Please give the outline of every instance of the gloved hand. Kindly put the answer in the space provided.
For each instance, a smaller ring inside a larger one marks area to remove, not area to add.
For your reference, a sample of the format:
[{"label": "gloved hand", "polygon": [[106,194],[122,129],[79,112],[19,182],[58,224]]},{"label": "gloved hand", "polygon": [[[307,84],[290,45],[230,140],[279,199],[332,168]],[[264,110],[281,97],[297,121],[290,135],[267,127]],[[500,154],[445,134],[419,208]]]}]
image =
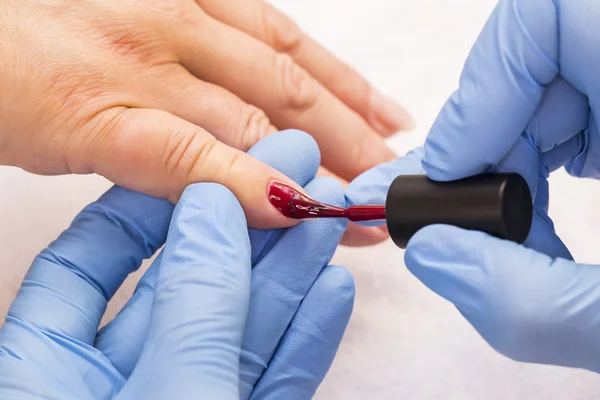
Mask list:
[{"label": "gloved hand", "polygon": [[[197,184],[186,189],[174,212],[165,248],[141,280],[136,292],[118,316],[97,334],[97,329],[108,302],[127,275],[163,244],[173,209],[170,203],[115,187],[79,215],[70,228],[36,258],[0,331],[0,398],[146,398],[151,399],[174,398],[309,398],[322,380],[334,356],[351,312],[354,292],[352,278],[345,269],[327,265],[346,226],[342,221],[324,220],[301,224],[288,230],[272,231],[247,230],[245,217],[238,201],[226,188],[215,184]],[[298,181],[313,196],[334,203],[344,203],[340,184],[326,177],[310,182],[320,164],[317,146],[309,136],[296,132],[273,135],[257,144],[252,154]]]},{"label": "gloved hand", "polygon": [[429,176],[436,180],[452,180],[487,171],[516,171],[526,178],[534,198],[534,219],[531,233],[523,246],[500,240],[479,232],[471,232],[448,226],[433,226],[422,229],[409,242],[406,253],[406,263],[409,269],[430,288],[456,305],[459,310],[495,349],[516,360],[585,368],[600,372],[600,347],[597,338],[600,333],[600,266],[576,264],[554,230],[552,222],[548,215],[548,175],[562,165],[574,176],[600,178],[600,137],[596,116],[600,109],[600,78],[597,73],[600,67],[600,31],[597,24],[588,23],[600,19],[600,5],[597,1],[503,0],[499,4],[476,43],[468,59],[457,91],[443,108],[426,141],[422,165]]}]

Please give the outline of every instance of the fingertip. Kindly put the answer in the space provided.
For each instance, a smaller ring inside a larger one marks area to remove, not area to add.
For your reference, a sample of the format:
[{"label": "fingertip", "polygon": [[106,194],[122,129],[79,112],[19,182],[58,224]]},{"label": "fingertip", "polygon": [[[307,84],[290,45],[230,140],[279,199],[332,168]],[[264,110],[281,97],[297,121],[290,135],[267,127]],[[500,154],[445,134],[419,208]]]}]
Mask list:
[{"label": "fingertip", "polygon": [[356,291],[354,277],[346,268],[334,265],[329,265],[320,274],[310,291],[311,295],[317,297],[317,303],[322,304],[328,304],[330,310],[337,314],[346,314],[348,317],[352,310]]},{"label": "fingertip", "polygon": [[221,184],[215,183],[197,183],[189,185],[185,188],[179,200],[176,208],[179,208],[179,216],[182,208],[191,208],[195,210],[206,209],[212,211],[207,214],[217,220],[227,217],[228,219],[245,220],[245,215],[242,206],[231,190]]},{"label": "fingertip", "polygon": [[305,189],[309,195],[316,198],[320,201],[339,207],[346,207],[346,203],[344,195],[344,189],[342,183],[336,179],[328,176],[323,176],[313,179],[305,188]]},{"label": "fingertip", "polygon": [[408,131],[414,129],[415,125],[415,121],[408,111],[396,102],[373,89],[370,98],[370,107],[372,111],[369,120],[369,122],[378,133],[384,137],[389,137],[400,131]]},{"label": "fingertip", "polygon": [[443,137],[440,139],[438,135],[430,134],[427,138],[423,148],[423,155],[421,163],[423,169],[429,178],[435,181],[451,181],[465,177],[473,174],[469,172],[469,169],[464,158],[455,159],[452,154],[452,144],[447,143]]},{"label": "fingertip", "polygon": [[210,240],[205,239],[206,243],[219,239],[221,245],[237,246],[241,250],[249,249],[249,241],[247,231],[248,227],[244,211],[240,203],[231,190],[221,184],[213,183],[198,183],[186,187],[176,206],[169,231],[169,237],[175,237],[179,238],[171,247],[183,248],[182,246],[190,246],[200,248],[204,246],[196,242],[202,237],[206,237],[208,232],[212,236]]},{"label": "fingertip", "polygon": [[[307,194],[318,201],[338,207],[346,207],[346,203],[342,184],[337,179],[329,177],[318,177],[309,183],[305,188]],[[348,225],[348,220],[344,218],[336,218],[334,219],[323,219],[310,222],[311,223],[315,223],[325,224],[331,227],[332,231],[331,233],[332,237],[337,237],[337,241],[341,240],[341,238]]]},{"label": "fingertip", "polygon": [[404,156],[397,158],[392,161],[382,164],[364,173],[352,181],[347,187],[345,191],[346,198],[349,206],[356,205],[378,205],[385,204],[388,190],[394,179],[401,175],[420,174],[424,173],[421,164],[423,149],[420,147],[413,150]]},{"label": "fingertip", "polygon": [[319,148],[314,138],[310,135],[302,131],[290,129],[275,133],[263,139],[254,146],[248,153],[260,161],[279,171],[302,186],[309,182],[316,174],[321,162],[321,157]]},{"label": "fingertip", "polygon": [[344,267],[335,265],[331,265],[323,270],[321,274],[325,284],[323,284],[328,291],[332,290],[338,291],[343,294],[340,297],[349,299],[354,297],[355,293],[355,283],[353,275]]},{"label": "fingertip", "polygon": [[[328,265],[321,272],[313,284],[302,303],[299,310],[300,318],[294,320],[295,325],[301,320],[310,320],[312,324],[318,327],[320,335],[326,334],[332,343],[337,343],[341,338],[352,313],[356,291],[354,278],[348,270],[340,266]],[[308,316],[314,316],[311,318],[305,318]]]}]

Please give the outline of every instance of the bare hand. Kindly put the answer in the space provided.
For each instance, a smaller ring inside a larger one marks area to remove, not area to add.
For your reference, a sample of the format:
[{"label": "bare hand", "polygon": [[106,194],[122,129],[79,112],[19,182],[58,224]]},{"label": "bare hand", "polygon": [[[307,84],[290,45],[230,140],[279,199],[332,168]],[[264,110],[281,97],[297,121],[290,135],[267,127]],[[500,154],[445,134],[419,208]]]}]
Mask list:
[{"label": "bare hand", "polygon": [[83,0],[66,2],[58,0],[0,0],[0,164],[18,166],[38,174],[97,173],[124,187],[175,200],[190,182],[214,181],[229,187],[238,197],[252,226],[262,228],[294,225],[269,206],[264,192],[271,179],[290,183],[288,178],[243,153],[255,142],[278,129],[297,128],[310,132],[321,146],[323,166],[344,179],[351,179],[365,170],[395,156],[384,144],[383,137],[412,124],[406,112],[376,94],[366,81],[301,32],[290,20],[260,0],[231,0],[225,3],[214,0]]}]

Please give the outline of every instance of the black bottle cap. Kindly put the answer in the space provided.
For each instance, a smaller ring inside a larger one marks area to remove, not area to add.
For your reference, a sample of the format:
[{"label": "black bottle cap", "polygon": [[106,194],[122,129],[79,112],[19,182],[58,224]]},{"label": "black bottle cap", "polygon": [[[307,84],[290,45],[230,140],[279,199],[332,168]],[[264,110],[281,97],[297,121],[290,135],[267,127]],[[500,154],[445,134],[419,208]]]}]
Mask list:
[{"label": "black bottle cap", "polygon": [[479,230],[499,238],[521,243],[527,238],[531,227],[533,210],[531,193],[524,178],[518,174],[510,173],[506,174],[484,174],[450,182],[436,182],[423,175],[405,175],[397,177],[390,187],[386,202],[386,220],[391,237],[397,246],[405,249],[409,240],[417,231],[426,226],[436,224],[447,224],[470,230]]}]

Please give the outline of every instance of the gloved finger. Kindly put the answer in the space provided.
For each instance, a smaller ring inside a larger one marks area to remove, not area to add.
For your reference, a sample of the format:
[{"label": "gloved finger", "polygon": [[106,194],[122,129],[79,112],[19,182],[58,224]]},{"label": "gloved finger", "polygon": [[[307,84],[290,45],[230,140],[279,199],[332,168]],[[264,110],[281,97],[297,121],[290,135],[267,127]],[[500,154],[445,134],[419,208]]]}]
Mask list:
[{"label": "gloved finger", "polygon": [[[132,297],[115,318],[100,331],[96,340],[96,347],[107,357],[123,376],[129,377],[139,358],[148,330],[154,293],[162,256],[162,252],[141,279]],[[311,135],[295,130],[290,130],[274,134],[260,141],[248,153],[303,186],[313,179],[320,163],[319,149]],[[267,253],[283,234],[284,230],[264,230],[250,229],[249,233],[252,252],[252,264],[254,265]]]},{"label": "gloved finger", "polygon": [[240,151],[225,145],[203,129],[184,120],[162,111],[145,109],[128,109],[124,110],[110,110],[115,114],[98,117],[106,126],[97,130],[92,154],[80,155],[87,158],[85,162],[95,166],[94,171],[123,186],[155,196],[175,201],[187,185],[198,182],[212,182],[224,185],[236,195],[243,207],[250,226],[263,229],[292,226],[299,222],[284,216],[270,204],[266,195],[266,189],[272,181],[279,181],[297,188],[302,189],[284,175]]},{"label": "gloved finger", "polygon": [[[207,16],[195,31],[190,31],[180,44],[179,54],[182,64],[195,75],[206,81],[222,86],[247,102],[263,109],[274,125],[280,128],[299,128],[314,136],[322,152],[322,164],[340,177],[349,180],[375,165],[394,159],[395,155],[382,138],[355,112],[334,96],[287,55],[278,53],[264,43],[241,31]],[[198,40],[208,35],[215,39],[210,41]],[[208,54],[212,63],[204,62]]]},{"label": "gloved finger", "polygon": [[579,152],[577,156],[566,165],[566,169],[569,174],[579,177],[588,177],[596,179],[600,179],[600,157],[597,155],[600,154],[600,129],[597,122],[597,119],[592,115],[590,118],[590,123],[587,129],[582,132],[581,136],[582,140],[578,142],[579,148]]},{"label": "gloved finger", "polygon": [[387,137],[401,130],[408,130],[414,128],[414,121],[408,112],[395,102],[386,98],[376,91],[366,80],[350,67],[338,59],[317,42],[302,32],[292,20],[269,4],[261,0],[234,0],[228,2],[228,7],[224,7],[222,2],[214,0],[197,0],[198,4],[210,15],[224,23],[239,29],[266,43],[278,52],[289,54],[297,64],[305,69],[326,88],[365,120],[380,134]]},{"label": "gloved finger", "polygon": [[235,196],[223,186],[212,184],[196,184],[186,189],[175,209],[159,272],[148,335],[139,361],[122,393],[125,398],[192,398],[201,393],[207,398],[238,398],[240,348],[246,320],[250,290],[250,247],[245,216]]},{"label": "gloved finger", "polygon": [[20,290],[8,313],[8,317],[64,340],[92,344],[107,303],[129,273],[137,269],[143,260],[151,256],[164,242],[172,209],[170,203],[120,188],[115,186],[94,203],[88,206],[76,217],[71,226],[54,242],[37,256],[23,282]]},{"label": "gloved finger", "polygon": [[425,144],[424,167],[430,177],[436,180],[453,180],[483,172],[490,166],[495,165],[506,155],[528,124],[542,98],[546,86],[554,80],[558,73],[558,31],[557,10],[554,2],[549,0],[524,1],[502,0],[495,9],[469,55],[460,80],[460,86],[443,108],[432,128]]},{"label": "gloved finger", "polygon": [[216,85],[197,79],[179,64],[170,64],[156,74],[161,78],[141,89],[148,92],[145,102],[148,108],[160,109],[182,118],[204,129],[214,135],[218,140],[227,145],[242,151],[246,151],[261,139],[277,131],[263,111],[245,102],[230,92]]},{"label": "gloved finger", "polygon": [[436,292],[455,304],[460,311],[495,349],[515,360],[586,368],[598,371],[600,350],[595,332],[600,328],[597,311],[600,300],[598,285],[600,281],[600,270],[598,266],[580,265],[563,258],[554,258],[509,241],[503,241],[481,233],[464,231],[457,228],[439,226],[425,229],[417,234],[409,244],[406,257],[407,265],[418,278]]},{"label": "gloved finger", "polygon": [[[321,271],[329,262],[346,227],[346,222],[342,220],[325,219],[308,222],[287,230],[283,235],[253,269],[250,306],[243,343],[243,349],[240,361],[240,398],[247,398],[271,359],[280,340],[283,336],[305,296]],[[330,178],[318,178],[305,187],[307,192],[314,198],[336,205],[343,205],[344,201],[342,189],[338,182]]]},{"label": "gloved finger", "polygon": [[[346,230],[341,240],[340,244],[344,246],[353,247],[359,247],[375,245],[389,239],[389,234],[385,226],[380,226],[372,227],[362,226],[353,222],[349,222]],[[338,177],[327,169],[320,167],[317,173],[317,176],[327,176],[336,179],[341,183],[343,188],[346,188],[349,184],[348,182]]]},{"label": "gloved finger", "polygon": [[[263,139],[252,148],[248,154],[286,175],[303,187],[315,177],[320,164],[320,152],[317,143],[309,134],[296,130],[286,130]],[[249,233],[252,251],[252,266],[256,265],[263,255],[267,253],[282,235],[285,230],[266,230],[250,229]]]},{"label": "gloved finger", "polygon": [[[412,273],[435,292],[457,304],[457,301],[450,300],[447,296],[457,295],[462,299],[470,299],[466,296],[461,296],[457,286],[463,285],[465,293],[469,293],[472,288],[477,287],[481,274],[485,274],[485,268],[478,272],[472,271],[471,267],[467,268],[463,261],[468,254],[482,254],[471,251],[484,241],[493,239],[493,237],[482,232],[465,230],[456,227],[445,225],[434,225],[423,228],[412,237],[408,244],[405,255],[406,265]],[[572,256],[566,247],[555,233],[552,226],[548,223],[536,212],[533,217],[531,231],[522,246],[550,256],[572,260]],[[444,264],[447,260],[456,261],[455,264]],[[437,259],[443,268],[436,268]],[[456,244],[464,242],[461,246]]]},{"label": "gloved finger", "polygon": [[[424,174],[421,164],[423,153],[423,148],[416,148],[406,155],[395,160],[378,166],[364,173],[349,184],[345,191],[347,206],[368,204],[375,205],[380,205],[385,204],[388,190],[394,179],[401,175]],[[372,226],[384,224],[384,220],[375,222],[361,223],[361,225]]]},{"label": "gloved finger", "polygon": [[584,150],[585,137],[583,133],[589,125],[590,111],[587,97],[561,78],[557,79],[549,85],[533,117],[529,123],[525,133],[532,146],[540,153],[540,159],[547,172],[552,172],[576,159]]},{"label": "gloved finger", "polygon": [[164,252],[164,249],[159,254],[137,284],[133,294],[116,316],[98,332],[94,345],[111,363],[125,379],[129,378],[135,367],[143,350],[150,324],[155,291]]},{"label": "gloved finger", "polygon": [[266,371],[252,392],[251,399],[310,399],[324,378],[334,358],[344,333],[352,312],[355,290],[353,277],[344,267],[328,266],[321,273],[305,297],[280,343]]},{"label": "gloved finger", "polygon": [[547,153],[570,139],[587,128],[590,116],[590,109],[587,97],[561,78],[556,78],[547,88],[535,113],[526,128],[525,132],[531,140],[534,147],[541,153]]}]

